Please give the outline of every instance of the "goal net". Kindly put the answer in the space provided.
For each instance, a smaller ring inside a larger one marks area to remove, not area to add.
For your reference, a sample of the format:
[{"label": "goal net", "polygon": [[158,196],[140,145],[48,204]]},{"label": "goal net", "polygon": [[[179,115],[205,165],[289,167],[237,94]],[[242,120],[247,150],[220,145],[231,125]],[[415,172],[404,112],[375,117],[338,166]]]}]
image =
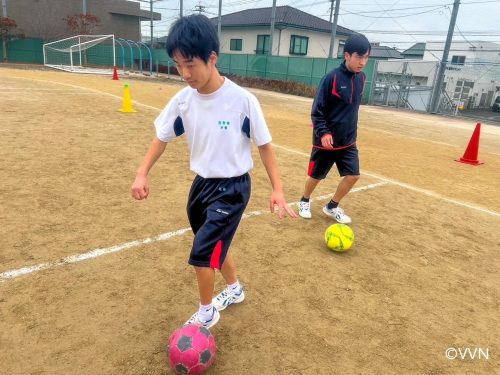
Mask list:
[{"label": "goal net", "polygon": [[43,47],[44,65],[50,67],[67,71],[81,73],[113,74],[113,69],[116,64],[115,45],[115,40],[114,35],[80,35],[44,44]]}]

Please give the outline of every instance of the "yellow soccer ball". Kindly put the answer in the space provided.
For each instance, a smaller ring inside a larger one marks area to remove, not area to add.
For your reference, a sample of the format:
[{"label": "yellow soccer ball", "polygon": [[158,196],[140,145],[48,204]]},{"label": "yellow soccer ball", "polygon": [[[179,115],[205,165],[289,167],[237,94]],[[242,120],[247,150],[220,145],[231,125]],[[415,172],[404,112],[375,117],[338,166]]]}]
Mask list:
[{"label": "yellow soccer ball", "polygon": [[333,251],[342,252],[346,251],[350,249],[354,241],[354,234],[351,228],[345,224],[336,223],[328,227],[325,233],[325,241],[328,247]]}]

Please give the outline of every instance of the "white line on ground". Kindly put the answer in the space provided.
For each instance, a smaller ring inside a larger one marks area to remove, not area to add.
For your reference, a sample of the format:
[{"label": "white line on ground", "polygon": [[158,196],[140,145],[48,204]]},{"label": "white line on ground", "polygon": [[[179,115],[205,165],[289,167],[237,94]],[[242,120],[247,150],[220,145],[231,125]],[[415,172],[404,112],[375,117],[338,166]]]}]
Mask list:
[{"label": "white line on ground", "polygon": [[[404,183],[370,172],[362,171],[362,174],[396,185],[417,192],[458,205],[476,210],[482,212],[486,213],[493,216],[500,217],[500,213],[485,208],[474,204],[447,197],[438,193],[428,190],[416,187],[412,185]],[[274,147],[282,149],[289,152],[304,156],[309,157],[310,155],[306,153],[288,148],[274,143],[273,144]]]},{"label": "white line on ground", "polygon": [[[82,86],[75,85],[67,83],[63,83],[55,81],[47,80],[43,80],[24,77],[15,77],[16,79],[20,79],[32,81],[36,82],[51,83],[56,85],[60,85],[74,88],[76,89],[85,90],[102,95],[109,96],[122,101],[123,97],[106,92]],[[158,111],[161,111],[162,109],[145,104],[132,100],[133,104],[140,106]]]},{"label": "white line on ground", "polygon": [[[96,249],[86,253],[82,254],[65,257],[58,261],[45,263],[21,268],[0,273],[0,282],[35,272],[64,265],[73,263],[111,253],[117,252],[141,245],[147,244],[163,240],[180,235],[192,229],[184,228],[171,232],[166,232],[155,237],[138,240],[102,249]],[[483,212],[495,216],[500,217],[500,213],[469,203],[446,197],[440,194],[391,179],[369,172],[363,171],[363,174],[369,176],[379,179],[384,182],[369,185],[351,190],[351,192],[354,192],[372,188],[389,183],[455,204]],[[38,80],[30,78],[15,77],[17,78],[41,82],[49,82],[55,84],[86,90],[118,99],[123,99],[119,96],[89,88],[70,84],[46,80]],[[273,143],[274,146],[289,152],[309,157],[309,154],[292,149]],[[260,211],[253,211],[243,215],[243,219],[253,216],[258,216],[264,213]],[[162,110],[139,102],[133,101],[135,104],[158,111]],[[315,200],[330,198],[331,194],[315,198]],[[295,206],[299,202],[295,202],[290,204]]]},{"label": "white line on ground", "polygon": [[[143,245],[145,245],[160,241],[164,241],[174,237],[180,236],[191,230],[191,228],[183,228],[178,230],[163,233],[159,235],[139,240],[132,241],[106,248],[99,248],[85,253],[68,256],[56,261],[38,264],[38,265],[29,266],[11,270],[0,273],[0,282],[36,272],[82,261],[98,257],[104,255],[119,252]],[[352,193],[375,188],[387,184],[387,182],[380,182],[356,188],[351,190]],[[243,219],[255,216],[259,216],[268,213],[263,211],[251,211],[243,215]],[[313,200],[321,200],[331,198],[332,194],[317,197]],[[289,205],[298,205],[298,202],[294,202]]]},{"label": "white line on ground", "polygon": [[65,88],[55,88],[51,89],[45,88],[23,87],[24,88],[16,87],[11,87],[13,88],[7,87],[1,87],[0,85],[0,90],[3,91],[9,91],[10,93],[15,92],[26,93],[26,91],[33,92],[53,92],[51,91],[58,92],[64,91],[77,92],[81,92],[81,90],[76,88],[69,89]]}]

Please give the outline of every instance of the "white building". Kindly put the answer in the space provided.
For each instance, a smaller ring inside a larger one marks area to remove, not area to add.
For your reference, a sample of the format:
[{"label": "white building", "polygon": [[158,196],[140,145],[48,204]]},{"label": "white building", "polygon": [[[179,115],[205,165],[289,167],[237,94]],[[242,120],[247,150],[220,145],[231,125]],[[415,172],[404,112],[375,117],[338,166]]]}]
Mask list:
[{"label": "white building", "polygon": [[[466,42],[452,42],[450,48],[443,85],[445,92],[443,103],[445,107],[469,109],[480,108],[490,108],[494,100],[500,93],[500,44],[480,41],[470,41]],[[394,103],[394,97],[401,98],[400,90],[406,90],[404,97],[413,109],[425,110],[428,106],[440,61],[442,59],[445,42],[426,42],[422,61],[400,60],[378,61],[376,83],[379,88],[375,93],[375,99],[387,104]],[[419,100],[410,100],[417,94]]]},{"label": "white building", "polygon": [[[460,42],[451,42],[448,61],[449,60],[451,64],[458,65],[482,63],[500,63],[500,44],[482,41],[460,41]],[[440,61],[443,54],[445,43],[444,41],[440,42],[427,42],[426,45],[423,60],[428,61]]]},{"label": "white building", "polygon": [[[450,98],[460,106],[463,105],[466,109],[491,107],[494,100],[500,92],[500,44],[483,41],[461,41],[451,43],[446,71],[444,80],[445,90]],[[445,42],[427,42],[424,57],[424,61],[438,61],[442,58]]]},{"label": "white building", "polygon": [[[276,56],[292,56],[326,58],[329,52],[331,36],[332,24],[325,20],[289,6],[277,6],[275,14],[272,54]],[[242,54],[268,54],[270,47],[270,32],[272,7],[267,8],[249,9],[221,16],[221,53]],[[338,25],[337,28],[333,56],[336,57],[340,44],[341,50],[344,41],[353,31]],[[210,20],[217,26],[218,18],[216,17]]]}]

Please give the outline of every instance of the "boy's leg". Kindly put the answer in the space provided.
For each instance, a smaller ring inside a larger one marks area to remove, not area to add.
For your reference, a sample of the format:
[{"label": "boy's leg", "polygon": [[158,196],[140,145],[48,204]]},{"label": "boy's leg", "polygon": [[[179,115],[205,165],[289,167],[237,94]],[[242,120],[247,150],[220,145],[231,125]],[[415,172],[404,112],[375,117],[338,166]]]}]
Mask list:
[{"label": "boy's leg", "polygon": [[207,267],[198,267],[194,267],[196,274],[200,298],[200,303],[203,305],[208,305],[212,302],[212,298],[214,290],[215,280],[215,273],[214,269]]},{"label": "boy's leg", "polygon": [[352,221],[350,217],[344,213],[344,211],[339,205],[340,200],[347,194],[358,180],[360,176],[358,175],[350,175],[348,176],[344,176],[341,180],[332,199],[327,205],[323,207],[323,211],[326,215],[334,218],[338,223],[348,224]]},{"label": "boy's leg", "polygon": [[358,175],[347,175],[342,178],[340,182],[332,199],[335,202],[339,203],[341,199],[345,197],[359,179],[361,177]]},{"label": "boy's leg", "polygon": [[227,287],[213,299],[212,303],[219,311],[223,310],[230,305],[236,303],[242,302],[245,298],[245,294],[243,289],[239,283],[237,276],[236,267],[234,259],[231,252],[228,253],[221,268],[221,272],[227,284]]},{"label": "boy's leg", "polygon": [[231,252],[228,252],[228,253],[223,264],[221,268],[221,272],[223,277],[226,282],[227,286],[235,283],[238,281],[237,276],[236,267],[235,263],[234,258]]},{"label": "boy's leg", "polygon": [[338,206],[340,202],[349,192],[360,177],[359,172],[359,164],[358,151],[355,146],[337,154],[336,162],[339,173],[342,177],[342,178],[338,185],[335,193],[330,202],[323,208],[323,212],[327,215],[334,218],[337,222],[347,224],[351,222],[351,218],[344,213],[343,209]]},{"label": "boy's leg", "polygon": [[310,197],[316,187],[322,179],[324,179],[330,170],[334,163],[331,151],[325,151],[314,147],[311,152],[308,170],[308,177],[307,177],[304,189],[304,193],[299,203],[299,207],[298,212],[301,217],[309,220],[312,216],[311,212]]},{"label": "boy's leg", "polygon": [[303,197],[308,198],[310,198],[311,195],[321,180],[308,176],[305,184]]},{"label": "boy's leg", "polygon": [[[251,184],[249,174],[233,178],[200,180],[201,186],[190,194],[192,198],[188,207],[188,212],[195,236],[189,262],[196,270],[199,286],[201,305],[218,307],[212,300],[215,277],[213,269],[220,269],[228,282],[233,282],[229,285],[238,287],[237,294],[242,291],[236,277],[236,269],[233,257],[228,251],[250,196]],[[194,209],[198,201],[204,202],[203,216],[199,210]],[[198,226],[197,217],[203,217],[203,222]],[[243,301],[244,295],[241,293],[240,298],[239,302]],[[211,272],[202,269],[209,268]]]},{"label": "boy's leg", "polygon": [[305,185],[304,189],[304,193],[302,197],[299,202],[298,211],[299,214],[302,218],[309,219],[312,217],[310,206],[310,197],[314,190],[321,180],[316,179],[312,177],[308,176]]},{"label": "boy's leg", "polygon": [[200,298],[200,303],[198,311],[193,314],[186,322],[185,324],[198,324],[203,326],[208,329],[216,324],[220,320],[220,315],[217,309],[212,304],[212,297],[214,289],[215,279],[215,270],[209,267],[200,267],[194,266],[197,279]]}]

